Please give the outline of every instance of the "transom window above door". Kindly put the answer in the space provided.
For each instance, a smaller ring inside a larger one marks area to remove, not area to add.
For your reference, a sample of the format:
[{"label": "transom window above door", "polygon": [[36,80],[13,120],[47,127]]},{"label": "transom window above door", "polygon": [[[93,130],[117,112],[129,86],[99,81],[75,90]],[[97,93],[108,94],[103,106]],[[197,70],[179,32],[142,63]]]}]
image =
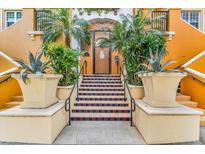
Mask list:
[{"label": "transom window above door", "polygon": [[5,15],[6,19],[5,23],[6,25],[4,26],[8,27],[12,25],[18,21],[22,18],[22,11],[6,11]]}]

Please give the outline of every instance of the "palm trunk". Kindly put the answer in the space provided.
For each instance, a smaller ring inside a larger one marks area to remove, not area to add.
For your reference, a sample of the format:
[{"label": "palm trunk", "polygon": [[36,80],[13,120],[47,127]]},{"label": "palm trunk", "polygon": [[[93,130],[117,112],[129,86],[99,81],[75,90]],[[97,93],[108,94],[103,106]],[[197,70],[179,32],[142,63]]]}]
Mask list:
[{"label": "palm trunk", "polygon": [[71,47],[70,42],[70,38],[68,33],[66,36],[65,34],[65,42],[66,46],[70,48]]}]

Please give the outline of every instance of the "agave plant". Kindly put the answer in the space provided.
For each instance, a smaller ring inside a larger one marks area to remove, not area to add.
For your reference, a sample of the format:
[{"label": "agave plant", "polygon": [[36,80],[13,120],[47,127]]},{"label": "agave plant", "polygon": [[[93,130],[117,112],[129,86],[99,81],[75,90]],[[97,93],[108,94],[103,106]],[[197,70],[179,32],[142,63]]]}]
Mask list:
[{"label": "agave plant", "polygon": [[150,48],[149,47],[149,52],[150,56],[149,61],[148,59],[149,64],[143,64],[140,66],[145,68],[143,69],[146,71],[141,71],[136,73],[136,75],[143,73],[154,72],[154,73],[165,72],[179,72],[183,73],[181,71],[174,69],[166,69],[166,67],[176,62],[172,60],[170,60],[166,61],[162,66],[162,60],[165,55],[166,55],[166,51],[165,48],[160,49],[162,50],[157,49],[155,53],[152,52],[154,51]]},{"label": "agave plant", "polygon": [[43,54],[43,52],[38,53],[34,56],[30,51],[29,54],[29,63],[31,64],[27,64],[23,61],[25,60],[19,59],[14,60],[19,64],[20,64],[23,69],[20,73],[20,76],[24,83],[26,84],[26,81],[28,74],[35,74],[40,76],[41,75],[45,72],[44,71],[47,67],[50,62],[51,61],[43,62],[42,63],[41,58]]}]

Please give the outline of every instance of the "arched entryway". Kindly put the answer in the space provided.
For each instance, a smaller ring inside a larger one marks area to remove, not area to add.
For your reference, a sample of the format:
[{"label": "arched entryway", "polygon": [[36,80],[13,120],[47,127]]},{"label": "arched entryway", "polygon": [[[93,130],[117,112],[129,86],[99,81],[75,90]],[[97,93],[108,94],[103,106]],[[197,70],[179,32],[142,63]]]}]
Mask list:
[{"label": "arched entryway", "polygon": [[88,64],[87,66],[88,74],[117,74],[117,67],[115,63],[114,62],[114,57],[119,54],[116,52],[112,52],[110,46],[98,46],[97,42],[102,39],[104,38],[108,38],[111,36],[110,35],[109,31],[114,28],[113,27],[116,21],[112,19],[103,18],[97,18],[89,21],[90,26],[89,29],[91,33],[91,44],[86,46],[86,50],[88,51],[89,55],[88,57],[82,57],[81,60],[81,65],[85,59],[87,60]]}]

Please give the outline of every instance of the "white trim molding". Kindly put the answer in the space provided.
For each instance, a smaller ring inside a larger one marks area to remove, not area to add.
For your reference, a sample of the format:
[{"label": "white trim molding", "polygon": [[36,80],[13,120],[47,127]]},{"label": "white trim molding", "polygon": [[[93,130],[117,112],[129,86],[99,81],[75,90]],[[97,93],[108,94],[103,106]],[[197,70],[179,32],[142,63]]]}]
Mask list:
[{"label": "white trim molding", "polygon": [[202,52],[194,57],[190,60],[181,66],[183,68],[184,68],[191,64],[195,61],[204,56],[205,56],[205,51]]},{"label": "white trim molding", "polygon": [[205,79],[205,74],[202,73],[190,68],[185,68],[183,69],[190,73],[199,77]]},{"label": "white trim molding", "polygon": [[0,56],[4,58],[10,62],[11,63],[18,67],[20,67],[20,65],[7,55],[1,51],[0,52]]}]

